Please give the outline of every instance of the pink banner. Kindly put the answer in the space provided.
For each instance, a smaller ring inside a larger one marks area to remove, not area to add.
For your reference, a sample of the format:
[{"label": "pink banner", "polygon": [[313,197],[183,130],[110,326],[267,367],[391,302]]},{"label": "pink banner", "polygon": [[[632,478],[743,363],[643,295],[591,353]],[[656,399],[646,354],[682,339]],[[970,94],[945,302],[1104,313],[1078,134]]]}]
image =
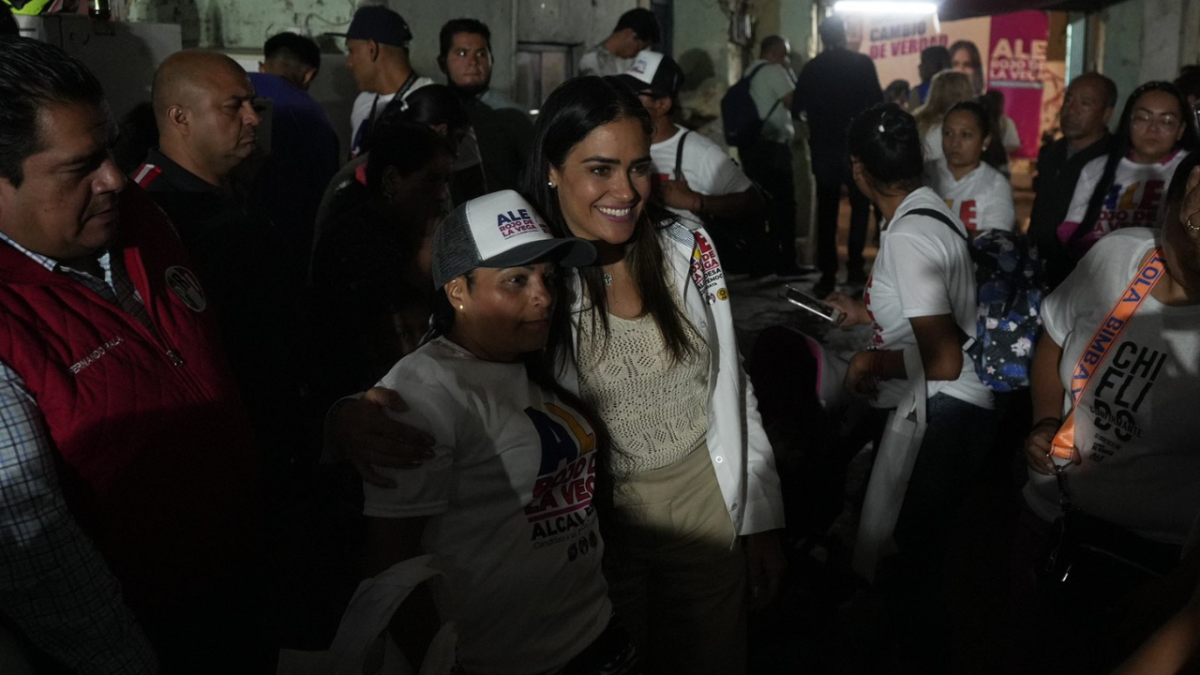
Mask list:
[{"label": "pink banner", "polygon": [[1011,155],[1018,158],[1036,158],[1040,142],[1042,97],[1043,93],[1043,69],[1046,59],[1048,28],[1048,14],[1040,11],[1025,11],[992,17],[987,65],[989,90],[999,91],[1005,98],[1005,114],[1014,121],[1020,140],[1021,149]]}]

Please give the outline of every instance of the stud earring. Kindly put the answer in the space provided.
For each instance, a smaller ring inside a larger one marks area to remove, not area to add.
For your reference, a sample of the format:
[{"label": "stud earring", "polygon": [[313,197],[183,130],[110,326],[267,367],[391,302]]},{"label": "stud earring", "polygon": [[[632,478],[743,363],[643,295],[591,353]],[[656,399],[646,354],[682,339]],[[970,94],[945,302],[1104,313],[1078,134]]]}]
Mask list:
[{"label": "stud earring", "polygon": [[464,310],[464,305],[460,304],[458,307],[459,310],[462,311]]},{"label": "stud earring", "polygon": [[547,186],[552,189],[556,188],[556,186],[554,182],[552,181],[548,181]]}]

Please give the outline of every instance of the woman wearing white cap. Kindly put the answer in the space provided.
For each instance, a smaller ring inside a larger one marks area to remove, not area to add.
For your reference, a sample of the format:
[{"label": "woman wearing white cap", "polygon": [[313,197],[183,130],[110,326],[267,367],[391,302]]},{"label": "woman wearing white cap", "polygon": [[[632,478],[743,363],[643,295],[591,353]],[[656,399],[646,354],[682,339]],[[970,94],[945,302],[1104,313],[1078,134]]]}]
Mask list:
[{"label": "woman wearing white cap", "polygon": [[[570,331],[550,336],[547,352],[557,367],[556,380],[594,407],[613,440],[603,478],[613,478],[612,507],[601,514],[608,542],[604,567],[618,615],[645,656],[648,673],[735,675],[746,671],[746,609],[767,604],[776,593],[785,563],[775,531],[784,527],[782,495],[772,453],[741,363],[723,270],[706,231],[690,230],[665,210],[648,202],[651,182],[650,115],[629,88],[613,78],[582,77],[560,85],[542,108],[523,188],[557,234],[591,240],[598,250],[597,262],[571,275]],[[406,482],[378,475],[379,466],[418,467],[422,461],[421,425],[386,425],[376,405],[347,403],[330,415],[332,447],[345,449],[368,484],[388,487]],[[395,379],[390,382],[410,404],[418,395]],[[380,405],[389,399],[378,387],[367,397]],[[597,500],[607,506],[608,495],[599,490]]]},{"label": "woman wearing white cap", "polygon": [[552,331],[560,284],[556,269],[591,263],[594,247],[579,239],[555,238],[531,205],[511,190],[468,201],[445,219],[434,237],[433,276],[438,295],[431,332],[422,346],[398,362],[380,385],[404,391],[410,409],[396,417],[430,432],[434,439],[432,458],[416,469],[383,471],[398,479],[396,490],[365,484],[366,571],[373,574],[421,553],[432,553],[445,576],[417,589],[402,605],[393,624],[394,637],[410,660],[419,663],[442,619],[455,621],[458,628],[457,660],[463,673],[529,675],[544,673],[613,675],[639,672],[629,638],[610,624],[612,610],[600,565],[603,550],[591,501],[602,440],[578,399],[553,383],[543,349]]}]

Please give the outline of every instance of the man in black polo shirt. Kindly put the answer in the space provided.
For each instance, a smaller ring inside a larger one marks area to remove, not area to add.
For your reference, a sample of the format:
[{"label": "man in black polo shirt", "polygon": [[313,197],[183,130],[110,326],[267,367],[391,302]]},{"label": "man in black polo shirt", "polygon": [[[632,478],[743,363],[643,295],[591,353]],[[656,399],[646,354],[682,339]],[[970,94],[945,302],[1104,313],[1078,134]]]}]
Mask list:
[{"label": "man in black polo shirt", "polygon": [[239,386],[265,452],[289,447],[282,439],[296,435],[289,421],[294,415],[307,378],[300,374],[305,360],[299,355],[303,335],[299,297],[302,280],[297,274],[299,267],[288,256],[292,252],[260,206],[247,201],[231,187],[231,174],[254,153],[259,117],[253,106],[255,92],[245,71],[225,55],[186,50],[166,59],[155,74],[151,98],[160,135],[160,146],[153,149],[133,177],[172,220],[202,282],[217,308],[222,336]]},{"label": "man in black polo shirt", "polygon": [[1117,101],[1117,88],[1112,79],[1097,73],[1086,73],[1073,80],[1067,90],[1061,112],[1061,128],[1063,137],[1041,148],[1037,159],[1037,173],[1033,185],[1036,195],[1031,214],[1029,233],[1045,263],[1048,283],[1052,289],[1063,281],[1073,267],[1056,236],[1057,228],[1065,219],[1082,169],[1089,161],[1109,153],[1113,140],[1107,126]]},{"label": "man in black polo shirt", "polygon": [[[267,516],[266,565],[276,570],[262,588],[269,599],[271,630],[286,635],[316,620],[325,589],[317,566],[324,564],[318,542],[328,534],[308,534],[308,528],[322,525],[304,520],[314,493],[315,470],[320,440],[318,406],[310,394],[317,360],[310,357],[311,330],[301,301],[303,278],[295,274],[299,267],[288,257],[292,252],[260,204],[250,202],[234,188],[231,178],[254,152],[259,117],[253,105],[255,91],[247,74],[236,62],[221,54],[185,50],[166,59],[155,73],[151,97],[161,140],[133,176],[172,221],[216,312],[222,340],[255,433],[260,455]],[[294,593],[300,587],[313,589],[309,594]]]}]

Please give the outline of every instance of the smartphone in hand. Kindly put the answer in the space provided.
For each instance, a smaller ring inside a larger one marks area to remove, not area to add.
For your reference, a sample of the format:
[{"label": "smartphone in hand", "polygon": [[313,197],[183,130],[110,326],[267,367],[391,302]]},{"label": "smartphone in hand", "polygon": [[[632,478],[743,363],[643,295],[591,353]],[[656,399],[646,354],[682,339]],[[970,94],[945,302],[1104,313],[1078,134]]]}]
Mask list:
[{"label": "smartphone in hand", "polygon": [[786,286],[783,295],[786,300],[803,309],[832,323],[837,323],[842,315],[841,311],[809,294],[803,292],[790,286]]}]

